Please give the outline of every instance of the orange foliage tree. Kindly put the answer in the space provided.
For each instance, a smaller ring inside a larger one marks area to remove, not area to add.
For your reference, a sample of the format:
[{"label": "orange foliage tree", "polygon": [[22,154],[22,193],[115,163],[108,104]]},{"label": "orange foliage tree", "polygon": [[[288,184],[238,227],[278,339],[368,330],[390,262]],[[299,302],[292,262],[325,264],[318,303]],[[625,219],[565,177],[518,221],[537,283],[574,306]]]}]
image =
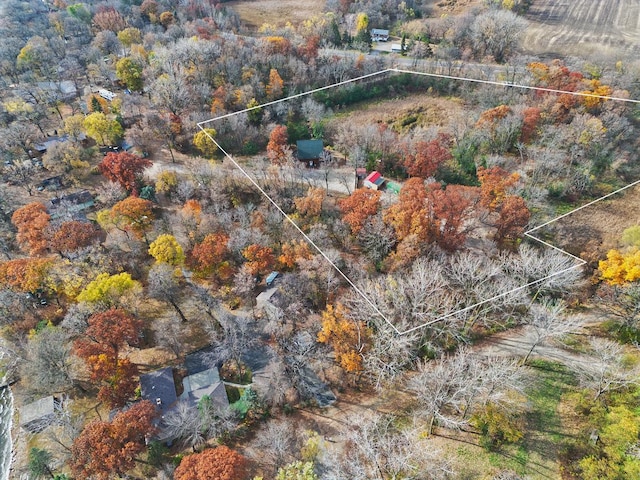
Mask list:
[{"label": "orange foliage tree", "polygon": [[138,238],[146,238],[146,234],[151,228],[154,218],[152,209],[153,205],[151,201],[137,197],[128,197],[114,205],[108,213],[108,217],[116,227],[125,232],[131,232]]},{"label": "orange foliage tree", "polygon": [[582,97],[583,102],[585,106],[588,110],[593,110],[597,108],[603,104],[607,100],[599,97],[605,97],[611,95],[613,91],[611,87],[606,85],[601,85],[600,81],[596,79],[593,79],[588,82],[589,88],[581,92],[588,95],[594,95]]},{"label": "orange foliage tree", "polygon": [[292,269],[299,260],[311,259],[312,254],[308,244],[304,241],[293,241],[289,243],[286,243],[282,246],[281,253],[278,257],[278,262],[281,269]]},{"label": "orange foliage tree", "polygon": [[94,225],[86,222],[74,221],[63,222],[51,236],[49,240],[49,248],[53,251],[57,252],[62,256],[69,253],[88,246],[96,240],[99,232]]},{"label": "orange foliage tree", "polygon": [[477,175],[481,185],[481,205],[493,211],[498,208],[508,195],[507,190],[515,185],[521,177],[516,173],[509,174],[503,169],[498,166],[489,168],[479,167],[477,171]]},{"label": "orange foliage tree", "polygon": [[268,144],[267,145],[267,153],[269,158],[273,164],[280,165],[284,164],[286,161],[287,153],[286,148],[288,144],[288,140],[287,127],[278,124],[271,132]]},{"label": "orange foliage tree", "polygon": [[[413,245],[427,244],[435,242],[442,248],[448,250],[454,250],[462,245],[466,239],[465,224],[478,202],[479,192],[477,188],[457,185],[449,185],[443,189],[439,183],[433,183],[426,186],[422,179],[415,177],[404,183],[399,196],[399,202],[389,207],[385,213],[385,220],[394,228],[397,238],[402,242],[405,238],[410,238]],[[409,251],[416,252],[413,247]]]},{"label": "orange foliage tree", "polygon": [[307,192],[306,196],[295,198],[294,201],[296,207],[297,213],[305,217],[318,217],[322,210],[322,206],[326,193],[326,191],[322,188],[315,188],[311,187]]},{"label": "orange foliage tree", "polygon": [[379,212],[381,192],[367,189],[357,189],[348,197],[338,201],[338,205],[342,213],[342,220],[349,225],[354,234],[358,234],[365,224],[367,219]]},{"label": "orange foliage tree", "polygon": [[273,100],[279,98],[283,95],[284,91],[284,83],[276,68],[271,68],[269,76],[269,81],[265,89],[267,94],[268,99]]},{"label": "orange foliage tree", "polygon": [[215,272],[220,273],[225,271],[228,264],[225,260],[229,252],[227,245],[229,238],[225,233],[213,233],[206,236],[201,243],[195,245],[189,256],[189,266],[200,276],[208,276]]},{"label": "orange foliage tree", "polygon": [[0,286],[22,292],[35,292],[40,289],[44,288],[48,271],[53,264],[53,260],[48,258],[20,258],[0,263]]},{"label": "orange foliage tree", "polygon": [[154,432],[153,421],[156,414],[155,406],[150,401],[141,401],[131,406],[128,410],[118,413],[111,422],[96,420],[86,425],[80,435],[75,439],[71,448],[71,457],[69,465],[75,478],[93,478],[99,480],[108,480],[115,475],[121,477],[135,466],[135,458],[146,449],[146,438]]},{"label": "orange foliage tree", "polygon": [[16,238],[21,249],[30,255],[37,255],[42,253],[46,250],[47,242],[45,231],[49,225],[50,217],[44,205],[37,202],[33,202],[17,209],[13,214],[11,220],[17,231]]},{"label": "orange foliage tree", "polygon": [[336,359],[342,368],[346,371],[352,373],[358,372],[363,370],[363,353],[365,352],[371,333],[362,321],[355,321],[348,319],[346,310],[339,302],[335,307],[328,305],[326,310],[322,314],[322,328],[317,337],[319,342],[330,344],[335,352]]},{"label": "orange foliage tree", "polygon": [[97,397],[108,402],[111,407],[121,407],[132,395],[136,387],[135,376],[137,376],[137,367],[126,359],[120,357],[120,351],[126,345],[134,346],[138,344],[142,326],[142,322],[120,310],[112,308],[106,311],[92,315],[88,320],[89,325],[83,336],[74,342],[75,353],[85,361],[89,369],[92,381],[103,383]]},{"label": "orange foliage tree", "polygon": [[247,467],[247,462],[245,458],[237,452],[225,446],[218,446],[218,447],[207,449],[200,453],[190,455],[183,457],[179,465],[174,472],[174,480],[245,480],[248,474]]},{"label": "orange foliage tree", "polygon": [[406,151],[404,161],[404,165],[409,175],[414,177],[429,178],[435,174],[440,165],[452,158],[450,150],[451,142],[451,136],[440,133],[437,138],[428,142],[422,141],[418,142]]},{"label": "orange foliage tree", "polygon": [[266,247],[255,244],[251,244],[242,251],[242,254],[247,261],[245,264],[252,275],[265,274],[272,270],[275,263],[275,257],[273,251],[270,247]]},{"label": "orange foliage tree", "polygon": [[133,195],[137,195],[141,182],[143,171],[152,165],[151,161],[126,152],[117,153],[108,152],[98,166],[100,173],[110,180],[118,183],[126,190]]}]

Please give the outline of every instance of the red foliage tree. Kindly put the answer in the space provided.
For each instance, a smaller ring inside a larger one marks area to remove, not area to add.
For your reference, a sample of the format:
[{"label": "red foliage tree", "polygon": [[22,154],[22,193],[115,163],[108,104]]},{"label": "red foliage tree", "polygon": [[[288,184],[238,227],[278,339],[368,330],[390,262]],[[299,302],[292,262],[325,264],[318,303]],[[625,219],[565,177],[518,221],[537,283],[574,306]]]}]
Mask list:
[{"label": "red foliage tree", "polygon": [[242,254],[247,261],[246,265],[252,275],[266,274],[273,269],[275,262],[275,257],[273,251],[270,247],[266,247],[255,244],[251,244],[243,250]]},{"label": "red foliage tree", "polygon": [[338,201],[338,205],[342,213],[342,220],[350,226],[353,233],[358,234],[365,224],[367,219],[379,211],[381,192],[367,189],[357,189],[348,197]]},{"label": "red foliage tree", "polygon": [[107,401],[113,407],[122,406],[135,390],[136,384],[132,379],[137,375],[137,367],[126,359],[120,358],[119,354],[121,349],[126,345],[137,345],[142,327],[142,322],[120,310],[113,309],[92,315],[88,320],[89,325],[85,332],[84,336],[75,341],[74,348],[78,356],[84,359],[89,369],[92,381],[103,383],[98,395],[100,399]]},{"label": "red foliage tree", "polygon": [[98,235],[99,231],[95,226],[89,223],[77,221],[69,221],[61,224],[57,230],[52,234],[49,240],[49,248],[53,251],[58,252],[62,256],[67,253],[72,252],[84,247],[88,246],[96,240]]},{"label": "red foliage tree", "polygon": [[49,225],[50,217],[46,211],[46,207],[42,204],[37,202],[33,202],[17,209],[13,214],[11,220],[17,230],[16,238],[21,249],[30,255],[37,255],[42,253],[46,250],[47,242],[45,231]]},{"label": "red foliage tree", "polygon": [[279,125],[272,130],[267,147],[267,154],[272,163],[278,165],[282,165],[286,160],[286,148],[288,144],[287,127]]},{"label": "red foliage tree", "polygon": [[499,210],[499,216],[495,224],[496,230],[494,238],[498,244],[503,246],[512,244],[522,237],[524,230],[530,219],[530,212],[524,200],[518,196],[512,195],[505,198]]},{"label": "red foliage tree", "polygon": [[73,443],[71,450],[70,468],[76,478],[94,478],[98,480],[107,480],[116,475],[121,476],[134,467],[136,456],[143,452],[146,447],[145,438],[154,431],[153,420],[156,414],[155,406],[150,401],[143,401],[135,404],[125,411],[117,414],[111,423],[97,420],[87,424],[83,430]]},{"label": "red foliage tree", "polygon": [[126,152],[115,153],[108,152],[98,166],[99,170],[104,176],[110,180],[118,183],[132,195],[137,195],[143,171],[152,165],[151,161]]},{"label": "red foliage tree", "polygon": [[529,107],[524,110],[523,115],[523,121],[521,129],[520,139],[523,143],[527,143],[535,136],[537,129],[539,123],[541,119],[541,110],[536,107]]},{"label": "red foliage tree", "polygon": [[248,474],[247,467],[247,462],[245,458],[235,451],[225,446],[217,446],[219,447],[205,450],[201,453],[184,456],[174,473],[174,480],[245,480]]},{"label": "red foliage tree", "polygon": [[406,153],[404,164],[408,174],[414,177],[428,178],[434,175],[440,165],[452,158],[450,150],[451,142],[451,136],[440,133],[437,138],[428,142],[420,141],[413,145]]},{"label": "red foliage tree", "polygon": [[461,247],[466,239],[466,233],[465,224],[474,210],[473,207],[477,204],[480,190],[476,187],[471,187],[456,185],[448,185],[444,190],[437,188],[432,188],[429,192],[430,211],[432,212],[431,224],[432,236],[441,248],[451,251]]}]

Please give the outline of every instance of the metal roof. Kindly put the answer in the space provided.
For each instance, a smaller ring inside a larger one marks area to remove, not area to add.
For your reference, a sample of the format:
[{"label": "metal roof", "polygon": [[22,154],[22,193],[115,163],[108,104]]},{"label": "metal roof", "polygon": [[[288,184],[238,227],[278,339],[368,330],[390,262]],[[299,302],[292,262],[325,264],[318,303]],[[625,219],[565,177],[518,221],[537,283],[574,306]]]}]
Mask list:
[{"label": "metal roof", "polygon": [[320,158],[324,148],[323,140],[317,139],[312,140],[297,140],[297,155],[299,160],[311,160]]},{"label": "metal roof", "polygon": [[173,371],[171,367],[167,367],[140,376],[141,394],[142,398],[152,402],[164,413],[177,401],[177,397],[173,375]]}]

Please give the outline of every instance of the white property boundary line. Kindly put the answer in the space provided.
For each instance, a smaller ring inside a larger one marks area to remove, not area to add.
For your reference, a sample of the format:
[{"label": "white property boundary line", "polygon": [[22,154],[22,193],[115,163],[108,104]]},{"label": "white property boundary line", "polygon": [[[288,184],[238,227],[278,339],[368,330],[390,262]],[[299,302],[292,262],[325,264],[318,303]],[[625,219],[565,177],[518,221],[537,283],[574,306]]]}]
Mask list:
[{"label": "white property boundary line", "polygon": [[197,123],[200,129],[220,150],[224,155],[258,190],[305,239],[374,310],[391,328],[398,335],[408,334],[464,312],[540,283],[585,265],[586,261],[535,236],[532,233],[565,217],[623,191],[640,183],[640,180],[634,182],[526,231],[524,235],[575,260],[576,264],[541,278],[437,318],[412,328],[401,331],[387,318],[369,298],[324,252],[263,189],[248,173],[206,130],[206,125],[213,122],[251,111],[309,95],[321,91],[344,85],[391,72],[418,75],[460,81],[506,87],[585,97],[591,97],[608,100],[640,104],[640,100],[598,95],[581,92],[575,92],[503,82],[440,74],[413,71],[394,68],[390,68],[311,90],[217,117]]}]

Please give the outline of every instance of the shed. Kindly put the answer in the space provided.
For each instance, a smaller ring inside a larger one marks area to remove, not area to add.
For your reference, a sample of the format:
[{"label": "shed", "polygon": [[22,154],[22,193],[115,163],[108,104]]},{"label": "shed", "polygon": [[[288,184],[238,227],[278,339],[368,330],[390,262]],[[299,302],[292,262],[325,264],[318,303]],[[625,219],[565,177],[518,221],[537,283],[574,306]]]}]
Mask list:
[{"label": "shed", "polygon": [[314,139],[310,140],[297,140],[297,158],[302,161],[319,160],[323,152],[324,148],[323,140],[319,139]]},{"label": "shed", "polygon": [[280,272],[274,271],[267,276],[265,282],[268,287],[270,287],[278,276]]},{"label": "shed", "polygon": [[43,180],[39,185],[38,190],[60,190],[63,186],[63,178],[62,174],[57,176],[51,177]]},{"label": "shed", "polygon": [[166,413],[177,401],[177,397],[172,367],[166,367],[140,376],[141,396],[143,399],[148,400],[155,404],[162,414]]},{"label": "shed", "polygon": [[392,44],[391,48],[391,52],[396,53],[403,53],[403,48],[401,44]]},{"label": "shed", "polygon": [[389,30],[385,29],[372,29],[371,32],[371,37],[372,41],[381,41],[385,42],[389,40]]},{"label": "shed", "polygon": [[58,407],[58,403],[54,396],[48,396],[35,401],[24,406],[19,409],[20,426],[31,433],[36,433],[40,432],[50,425],[55,418],[55,413]]},{"label": "shed", "polygon": [[363,186],[373,190],[378,190],[382,187],[385,182],[385,180],[379,172],[373,171],[365,178],[363,182]]}]

